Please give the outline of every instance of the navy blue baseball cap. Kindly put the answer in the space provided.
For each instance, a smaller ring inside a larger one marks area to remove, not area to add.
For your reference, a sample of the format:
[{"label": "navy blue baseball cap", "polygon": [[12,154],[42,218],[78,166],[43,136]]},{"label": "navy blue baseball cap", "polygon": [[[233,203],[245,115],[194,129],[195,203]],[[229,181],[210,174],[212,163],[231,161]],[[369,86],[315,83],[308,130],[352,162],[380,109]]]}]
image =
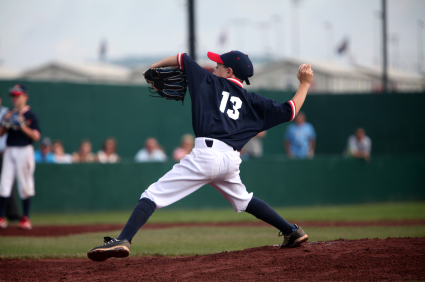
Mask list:
[{"label": "navy blue baseball cap", "polygon": [[251,85],[247,77],[252,77],[254,73],[253,65],[251,61],[247,55],[239,51],[234,50],[221,55],[212,52],[208,52],[207,57],[213,61],[224,65],[228,67],[232,68],[233,72],[235,76],[243,81],[246,81],[247,85]]},{"label": "navy blue baseball cap", "polygon": [[28,95],[28,88],[21,84],[18,84],[14,86],[9,90],[9,95],[13,96],[17,96],[24,95],[22,94]]}]

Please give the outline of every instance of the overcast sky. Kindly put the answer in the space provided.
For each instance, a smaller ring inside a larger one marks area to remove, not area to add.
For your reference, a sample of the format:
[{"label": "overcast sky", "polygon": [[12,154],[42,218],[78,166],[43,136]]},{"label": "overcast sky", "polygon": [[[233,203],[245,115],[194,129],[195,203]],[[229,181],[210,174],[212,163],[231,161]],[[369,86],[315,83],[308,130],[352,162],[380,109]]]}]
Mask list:
[{"label": "overcast sky", "polygon": [[[108,43],[108,59],[118,59],[130,56],[173,55],[179,52],[187,52],[187,15],[186,0],[161,0],[155,1],[137,0],[122,0],[118,1],[98,0],[0,0],[0,59],[5,66],[18,70],[34,66],[52,60],[94,60],[98,57],[99,43],[104,38]],[[359,64],[372,65],[379,63],[381,43],[379,12],[382,0],[300,0],[297,7],[292,0],[196,0],[196,30],[198,53],[204,55],[208,51],[224,52],[230,50],[240,50],[250,55],[268,54],[274,58],[295,55],[307,58],[329,59],[342,63],[355,62]],[[418,62],[418,20],[425,21],[425,0],[388,0],[388,33],[390,38],[389,51],[390,64],[405,70],[416,71]],[[341,57],[333,52],[346,36],[350,41],[349,53]],[[222,45],[219,40],[220,35],[227,39]],[[421,30],[424,43],[425,27]]]}]

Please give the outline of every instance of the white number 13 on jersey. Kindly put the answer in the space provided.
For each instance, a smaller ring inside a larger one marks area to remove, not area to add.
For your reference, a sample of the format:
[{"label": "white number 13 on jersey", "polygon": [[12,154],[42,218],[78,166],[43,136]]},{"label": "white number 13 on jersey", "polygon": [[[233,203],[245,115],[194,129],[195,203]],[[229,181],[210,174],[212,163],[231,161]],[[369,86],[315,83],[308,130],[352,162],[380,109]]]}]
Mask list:
[{"label": "white number 13 on jersey", "polygon": [[[235,120],[237,120],[239,117],[239,111],[238,111],[242,106],[242,102],[239,98],[235,96],[231,96],[230,99],[231,102],[233,106],[233,109],[228,109],[227,111],[227,115],[231,118]],[[223,97],[220,104],[220,110],[223,114],[225,111],[225,110],[229,97],[230,93],[225,91],[222,92]]]}]

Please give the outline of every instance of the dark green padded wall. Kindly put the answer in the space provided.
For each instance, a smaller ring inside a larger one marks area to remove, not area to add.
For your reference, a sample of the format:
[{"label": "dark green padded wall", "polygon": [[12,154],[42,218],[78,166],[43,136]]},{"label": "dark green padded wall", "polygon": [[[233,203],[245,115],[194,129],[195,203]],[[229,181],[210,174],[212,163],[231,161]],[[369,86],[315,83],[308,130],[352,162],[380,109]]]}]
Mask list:
[{"label": "dark green padded wall", "polygon": [[[178,102],[149,97],[148,87],[40,82],[25,82],[30,90],[30,104],[39,116],[44,136],[48,136],[54,139],[62,139],[68,152],[76,151],[80,141],[84,138],[91,140],[95,151],[100,149],[102,141],[108,136],[115,136],[119,143],[119,155],[132,158],[143,145],[144,140],[150,136],[156,137],[170,155],[179,142],[181,136],[186,133],[192,133],[191,118],[191,103],[188,95],[184,107]],[[341,154],[349,135],[353,133],[356,127],[363,126],[373,142],[373,154],[406,154],[425,153],[423,142],[425,135],[425,94],[421,94],[386,94],[328,95],[309,95],[303,108],[308,120],[313,124],[317,132],[317,154]],[[283,154],[283,137],[287,124],[283,124],[270,130],[264,142],[265,154]],[[256,92],[281,102],[291,99],[293,93],[260,90]],[[6,96],[7,90],[18,81],[0,81],[0,89],[5,105],[10,106],[10,99]]]},{"label": "dark green padded wall", "polygon": [[[317,146],[318,157],[313,160],[289,160],[283,157],[283,136],[287,123],[270,130],[264,142],[264,149],[267,156],[263,159],[244,162],[241,169],[241,176],[248,189],[274,206],[352,203],[409,200],[425,200],[424,188],[425,150],[423,144],[425,136],[425,94],[416,94],[309,95],[303,108],[309,121],[315,126],[318,135]],[[170,155],[184,133],[192,132],[190,98],[184,104],[150,97],[146,87],[40,82],[25,82],[30,90],[30,104],[39,116],[43,135],[56,139],[62,139],[68,152],[76,151],[82,138],[91,139],[96,152],[106,136],[115,136],[119,143],[119,154],[130,159],[143,145],[144,140],[150,136],[155,136]],[[122,164],[109,165],[93,164],[65,165],[37,165],[35,178],[37,195],[34,201],[34,211],[74,211],[131,209],[143,191],[172,167],[173,163],[135,164],[125,159]],[[372,139],[374,155],[370,163],[336,156],[320,157],[325,154],[341,154],[348,136],[359,126],[363,126]],[[172,206],[176,208],[229,207],[228,203],[210,186],[206,186],[199,191]],[[291,99],[293,93],[260,90],[256,92],[281,102]],[[10,107],[10,99],[6,96],[7,91],[17,81],[0,81],[0,90],[5,105]]]},{"label": "dark green padded wall", "polygon": [[[273,158],[243,162],[241,166],[241,178],[248,191],[275,207],[307,205],[322,205],[398,201],[425,200],[425,190],[423,186],[425,179],[425,156],[383,156],[373,158],[370,163],[357,159],[346,159],[339,157],[319,157],[313,160],[293,160]],[[44,164],[37,165],[35,176],[36,182],[36,195],[32,202],[34,212],[63,212],[117,210],[131,210],[137,202],[142,192],[165,173],[172,168],[173,162],[161,163],[140,164],[130,163],[104,165],[100,164],[82,164],[66,165]],[[232,207],[213,187],[206,185],[186,198],[170,206],[169,208],[189,209],[194,208],[215,208]]]},{"label": "dark green padded wall", "polygon": [[[425,153],[425,146],[422,145],[425,139],[425,96],[423,92],[419,94],[376,94],[308,95],[302,110],[306,115],[307,121],[313,124],[317,134],[317,141],[316,154],[342,154],[349,136],[359,127],[365,128],[367,134],[372,140],[372,154],[408,154]],[[264,149],[266,154],[284,153],[283,138],[288,122],[268,131],[268,135],[264,140]],[[279,101],[292,98],[293,93],[281,93],[274,91],[263,91],[259,90],[258,93]]]},{"label": "dark green padded wall", "polygon": [[[67,83],[46,83],[26,82],[30,91],[30,98],[29,103],[38,115],[40,120],[43,136],[48,136],[54,139],[61,139],[64,143],[67,152],[77,151],[80,141],[84,138],[92,141],[94,151],[99,150],[104,139],[109,136],[114,136],[118,140],[120,156],[133,157],[143,146],[145,139],[151,136],[155,136],[165,148],[168,154],[177,146],[182,135],[187,132],[192,133],[190,114],[190,98],[186,101],[183,107],[181,102],[167,101],[162,99],[149,97],[148,87],[97,85],[87,85]],[[4,94],[13,83],[7,82],[0,82],[0,91],[3,95],[4,104],[10,107],[10,99]]]},{"label": "dark green padded wall", "polygon": [[372,139],[372,151],[379,154],[425,153],[425,148],[422,144],[425,139],[425,94],[373,94],[353,95],[329,95],[309,96],[308,101],[303,109],[315,127],[318,135],[317,150],[320,153],[332,154],[342,152],[348,137],[358,127],[364,127],[368,136]]}]

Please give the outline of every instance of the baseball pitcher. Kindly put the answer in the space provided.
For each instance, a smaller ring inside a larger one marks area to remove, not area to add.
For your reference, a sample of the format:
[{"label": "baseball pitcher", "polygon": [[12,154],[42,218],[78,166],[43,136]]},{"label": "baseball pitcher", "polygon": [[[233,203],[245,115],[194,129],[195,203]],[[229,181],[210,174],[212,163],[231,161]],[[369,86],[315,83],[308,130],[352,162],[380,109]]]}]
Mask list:
[{"label": "baseball pitcher", "polygon": [[[214,74],[202,68],[190,56],[181,53],[175,56],[169,57],[152,65],[150,70],[146,72],[145,77],[152,85],[159,95],[168,99],[177,96],[175,100],[183,101],[182,97],[167,89],[168,82],[161,81],[161,73],[165,73],[164,80],[169,76],[170,70],[160,68],[178,65],[182,73],[177,75],[186,78],[192,104],[192,125],[196,137],[194,149],[159,180],[148,187],[143,193],[127,223],[118,238],[104,237],[104,244],[89,251],[87,256],[93,261],[103,261],[111,257],[125,257],[129,256],[132,239],[156,209],[168,206],[194,192],[206,184],[213,186],[234,208],[236,212],[247,212],[277,228],[284,239],[281,248],[295,247],[309,239],[300,226],[287,222],[268,205],[248,192],[239,175],[239,168],[241,161],[239,152],[248,141],[259,133],[282,123],[294,120],[304,101],[313,78],[313,72],[310,65],[301,65],[297,76],[300,82],[299,88],[293,99],[284,103],[279,103],[254,93],[248,93],[244,88],[243,83],[250,84],[249,79],[254,73],[253,65],[247,54],[237,51],[232,51],[221,55],[209,52],[208,57],[217,64]],[[155,75],[147,77],[153,71]],[[186,88],[182,87],[185,94]]]}]

